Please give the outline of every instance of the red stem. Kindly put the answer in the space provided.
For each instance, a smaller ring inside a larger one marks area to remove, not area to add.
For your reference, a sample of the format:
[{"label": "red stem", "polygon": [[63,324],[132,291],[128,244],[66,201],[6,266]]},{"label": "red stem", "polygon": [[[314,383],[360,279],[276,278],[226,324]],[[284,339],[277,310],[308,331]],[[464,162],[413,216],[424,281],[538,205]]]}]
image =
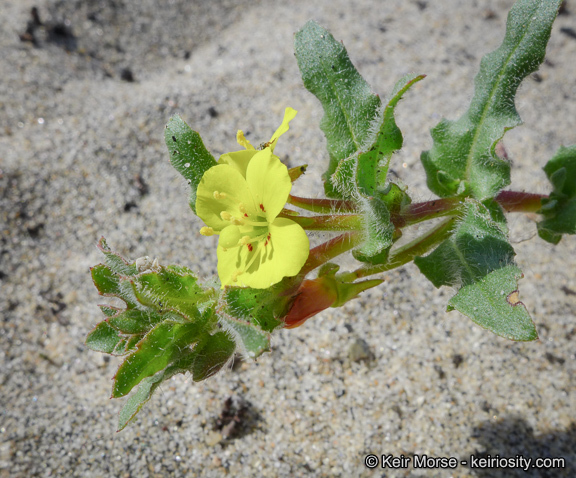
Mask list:
[{"label": "red stem", "polygon": [[347,232],[336,237],[311,249],[307,260],[300,273],[300,274],[305,276],[306,274],[333,258],[351,249],[357,245],[360,235],[358,232]]},{"label": "red stem", "polygon": [[288,201],[289,203],[301,208],[318,212],[321,210],[324,212],[332,212],[357,211],[355,204],[351,201],[331,199],[315,198],[306,198],[290,195]]}]

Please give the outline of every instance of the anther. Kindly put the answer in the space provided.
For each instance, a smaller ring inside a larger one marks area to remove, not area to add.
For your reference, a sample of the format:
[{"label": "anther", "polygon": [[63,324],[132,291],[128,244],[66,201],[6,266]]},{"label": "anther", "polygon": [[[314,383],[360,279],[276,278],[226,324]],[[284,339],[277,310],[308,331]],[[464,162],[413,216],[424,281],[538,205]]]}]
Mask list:
[{"label": "anther", "polygon": [[221,219],[225,221],[229,221],[233,218],[232,217],[230,213],[226,211],[222,211],[220,214]]},{"label": "anther", "polygon": [[239,242],[241,244],[239,245],[244,245],[248,244],[253,241],[252,240],[250,236],[246,235],[241,238]]},{"label": "anther", "polygon": [[214,191],[213,193],[213,197],[218,200],[221,199],[226,199],[227,195],[226,193],[221,193],[217,191]]},{"label": "anther", "polygon": [[200,230],[200,234],[206,236],[211,236],[216,234],[216,233],[212,227],[202,227]]}]

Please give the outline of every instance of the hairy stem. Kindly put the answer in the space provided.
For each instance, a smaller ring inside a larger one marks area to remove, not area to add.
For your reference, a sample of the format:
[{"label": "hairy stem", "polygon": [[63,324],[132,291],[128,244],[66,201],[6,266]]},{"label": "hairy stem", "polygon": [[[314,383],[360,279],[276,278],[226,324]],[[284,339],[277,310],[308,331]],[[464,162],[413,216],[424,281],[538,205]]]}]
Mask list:
[{"label": "hairy stem", "polygon": [[[391,219],[395,226],[400,228],[439,217],[454,215],[458,214],[460,206],[464,203],[464,199],[459,197],[446,198],[411,204],[405,207],[400,213],[393,215]],[[513,191],[502,191],[494,198],[503,208],[506,212],[537,212],[541,207],[541,200],[548,195]]]},{"label": "hairy stem", "polygon": [[362,217],[356,214],[340,215],[336,214],[332,215],[310,216],[310,217],[294,215],[295,212],[285,209],[280,213],[279,217],[287,218],[295,222],[306,230],[319,230],[330,231],[353,230],[358,230],[362,229]]},{"label": "hairy stem", "polygon": [[307,261],[300,272],[300,274],[304,276],[319,266],[343,253],[348,251],[356,246],[360,241],[361,235],[357,232],[347,232],[336,237],[310,250],[310,253]]},{"label": "hairy stem", "polygon": [[351,201],[328,199],[321,199],[305,198],[289,195],[288,199],[288,203],[300,208],[314,212],[321,213],[348,212],[352,212],[357,211],[355,204]]},{"label": "hairy stem", "polygon": [[380,273],[389,270],[399,267],[411,261],[417,256],[424,254],[441,242],[448,238],[452,232],[453,226],[458,217],[453,217],[444,221],[423,235],[409,243],[391,252],[387,263],[370,266],[364,266],[352,272],[342,274],[338,276],[343,282],[351,282],[357,279]]}]

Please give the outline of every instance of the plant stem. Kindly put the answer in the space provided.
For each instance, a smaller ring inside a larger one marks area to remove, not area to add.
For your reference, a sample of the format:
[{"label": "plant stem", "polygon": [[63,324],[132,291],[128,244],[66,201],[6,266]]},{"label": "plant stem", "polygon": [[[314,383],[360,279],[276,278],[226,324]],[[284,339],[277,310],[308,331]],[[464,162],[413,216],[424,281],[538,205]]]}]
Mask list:
[{"label": "plant stem", "polygon": [[[458,214],[459,208],[463,203],[464,199],[460,197],[452,197],[450,198],[438,199],[424,202],[411,204],[407,206],[398,214],[393,215],[391,219],[395,226],[400,228],[438,217],[453,215]],[[501,191],[494,199],[508,212],[537,212],[541,207],[541,199],[548,197],[547,195],[513,191]]]},{"label": "plant stem", "polygon": [[292,211],[284,209],[280,214],[279,217],[287,218],[295,222],[306,230],[321,230],[328,231],[351,230],[360,230],[362,227],[362,217],[356,214],[342,215],[330,215],[312,216],[308,217],[304,216],[292,215]]},{"label": "plant stem", "polygon": [[351,201],[329,199],[309,198],[305,198],[289,195],[288,199],[288,203],[300,208],[314,212],[321,213],[348,212],[352,212],[357,211],[355,204]]},{"label": "plant stem", "polygon": [[347,232],[336,237],[310,250],[309,256],[305,264],[299,274],[304,276],[319,266],[343,253],[348,251],[357,245],[360,241],[361,235],[357,232]]},{"label": "plant stem", "polygon": [[537,212],[541,207],[541,200],[548,197],[548,195],[513,191],[501,191],[495,199],[507,212]]},{"label": "plant stem", "polygon": [[392,221],[396,227],[403,227],[427,220],[448,215],[452,215],[458,213],[458,207],[463,203],[463,199],[458,197],[453,197],[449,198],[439,199],[424,202],[411,204],[402,210],[400,214],[392,216]]},{"label": "plant stem", "polygon": [[457,217],[453,217],[444,221],[423,235],[409,243],[391,252],[387,263],[383,264],[368,266],[364,266],[352,272],[342,274],[338,276],[343,282],[351,282],[357,279],[380,273],[389,270],[399,267],[411,261],[417,256],[424,254],[435,246],[449,237]]}]

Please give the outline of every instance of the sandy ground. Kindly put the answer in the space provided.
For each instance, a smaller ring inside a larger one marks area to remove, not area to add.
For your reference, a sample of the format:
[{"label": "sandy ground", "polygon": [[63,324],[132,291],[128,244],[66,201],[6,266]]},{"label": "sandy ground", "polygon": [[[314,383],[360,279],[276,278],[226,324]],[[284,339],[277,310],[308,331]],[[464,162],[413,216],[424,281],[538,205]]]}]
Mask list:
[{"label": "sandy ground", "polygon": [[[188,210],[186,184],[169,165],[162,130],[171,115],[179,112],[200,134],[215,155],[235,149],[235,131],[242,127],[258,142],[268,140],[289,105],[300,111],[277,150],[290,165],[310,163],[310,173],[295,187],[298,193],[317,196],[327,155],[318,122],[322,114],[319,102],[302,87],[292,49],[293,35],[309,18],[315,19],[343,40],[357,68],[382,96],[408,71],[429,75],[411,90],[396,111],[406,144],[392,166],[417,200],[429,199],[418,154],[432,145],[428,131],[443,116],[455,118],[467,107],[480,57],[500,45],[510,0],[476,2],[376,1],[292,1],[80,1],[4,0],[0,9],[0,346],[0,477],[6,477],[323,476],[576,476],[575,371],[576,240],[569,236],[554,248],[537,239],[531,220],[511,216],[511,234],[524,275],[520,293],[539,329],[540,341],[514,344],[484,331],[459,314],[444,312],[451,290],[437,290],[410,265],[387,274],[386,283],[343,308],[326,311],[300,328],[276,333],[271,353],[197,385],[180,375],[162,387],[133,426],[115,434],[120,401],[109,401],[111,379],[120,361],[86,349],[84,336],[101,318],[97,304],[102,302],[90,279],[89,268],[102,260],[94,245],[102,234],[113,248],[128,257],[157,256],[163,263],[184,263],[205,277],[215,274],[215,241],[199,236],[200,221]],[[547,191],[543,166],[559,145],[576,143],[576,73],[575,2],[555,23],[544,67],[523,84],[516,104],[526,124],[508,134],[505,141],[513,164],[513,187],[524,191]],[[472,455],[565,457],[566,468],[546,471],[474,470],[462,465],[453,470],[368,470],[362,462],[367,453],[467,458]],[[225,438],[213,428],[230,396],[240,421],[232,437]],[[43,24],[21,40],[34,5]],[[350,361],[350,351],[361,347],[370,357],[365,361]]]}]

